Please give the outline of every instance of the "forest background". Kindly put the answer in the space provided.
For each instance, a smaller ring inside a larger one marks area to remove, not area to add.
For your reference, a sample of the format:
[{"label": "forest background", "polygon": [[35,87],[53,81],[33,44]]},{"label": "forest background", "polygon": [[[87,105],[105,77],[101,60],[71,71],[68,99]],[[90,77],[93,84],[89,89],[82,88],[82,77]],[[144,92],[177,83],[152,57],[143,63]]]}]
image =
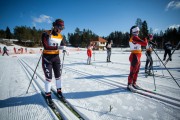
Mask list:
[{"label": "forest background", "polygon": [[[64,39],[68,45],[75,47],[81,47],[83,48],[88,46],[93,39],[97,37],[101,37],[107,40],[107,41],[112,40],[113,40],[113,47],[129,47],[129,41],[130,35],[129,31],[127,32],[116,31],[112,31],[108,36],[99,36],[92,31],[88,29],[85,29],[81,30],[77,27],[74,32],[75,33],[68,33],[68,35],[67,36],[63,35],[64,37]],[[17,26],[15,27],[13,32],[11,32],[8,26],[7,26],[6,30],[0,30],[0,38],[11,39],[15,39],[19,40],[15,43],[23,46],[34,47],[42,46],[41,40],[41,36],[44,30],[42,29],[38,29],[38,30],[34,27],[21,26]],[[161,29],[160,33],[153,33],[153,31],[151,27],[148,27],[148,24],[145,19],[143,22],[140,18],[137,18],[136,22],[135,20],[135,25],[137,25],[140,29],[140,35],[139,33],[140,38],[143,38],[148,37],[149,34],[153,34],[154,38],[153,41],[157,43],[157,48],[162,49],[164,41],[169,40],[172,44],[175,47],[178,43],[180,40],[180,27],[176,28],[166,28],[168,29],[163,32]],[[24,44],[28,41],[31,41],[31,44]]]}]

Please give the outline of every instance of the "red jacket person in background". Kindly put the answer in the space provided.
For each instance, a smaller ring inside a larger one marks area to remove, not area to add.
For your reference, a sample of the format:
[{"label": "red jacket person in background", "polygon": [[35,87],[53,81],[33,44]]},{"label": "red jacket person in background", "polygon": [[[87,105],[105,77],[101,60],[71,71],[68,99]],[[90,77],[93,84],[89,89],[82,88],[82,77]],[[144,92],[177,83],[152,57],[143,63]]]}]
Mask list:
[{"label": "red jacket person in background", "polygon": [[93,51],[92,52],[93,47],[94,46],[90,44],[87,49],[87,56],[88,56],[87,60],[87,64],[90,65],[91,63],[91,59]]}]

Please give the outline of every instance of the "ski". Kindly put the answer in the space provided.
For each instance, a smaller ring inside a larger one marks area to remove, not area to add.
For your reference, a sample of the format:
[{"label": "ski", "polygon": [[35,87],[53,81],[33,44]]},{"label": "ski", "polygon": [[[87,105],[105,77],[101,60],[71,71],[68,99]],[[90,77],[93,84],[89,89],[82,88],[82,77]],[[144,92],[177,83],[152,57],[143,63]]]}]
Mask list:
[{"label": "ski", "polygon": [[[177,50],[180,44],[180,40],[171,54],[171,58],[174,53],[176,49]],[[169,62],[170,58],[170,57],[165,61],[164,65],[165,65]]]},{"label": "ski", "polygon": [[59,119],[62,120],[62,119],[61,115],[57,109],[57,107],[56,107],[54,102],[51,104],[49,104],[49,103],[44,94],[43,93],[43,97],[44,97],[47,104],[52,110]]},{"label": "ski", "polygon": [[157,94],[155,92],[145,89],[141,87],[137,88],[135,88],[135,89],[143,91],[148,93]]},{"label": "ski", "polygon": [[50,103],[46,100],[47,103],[50,108],[55,109],[56,109],[55,104],[54,106],[54,101],[52,104],[48,104]]},{"label": "ski", "polygon": [[76,115],[79,119],[84,120],[84,118],[82,118],[80,114],[77,112],[76,111],[71,104],[67,101],[65,97],[63,95],[62,97],[58,95],[56,91],[53,89],[52,90],[52,91],[64,105],[72,112]]}]

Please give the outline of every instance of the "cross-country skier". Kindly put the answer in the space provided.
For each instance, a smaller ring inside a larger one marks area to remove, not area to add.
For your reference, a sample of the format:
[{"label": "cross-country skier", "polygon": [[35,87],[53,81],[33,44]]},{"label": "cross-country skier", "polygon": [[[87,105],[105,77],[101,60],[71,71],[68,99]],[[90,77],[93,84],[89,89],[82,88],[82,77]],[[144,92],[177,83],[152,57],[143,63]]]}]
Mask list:
[{"label": "cross-country skier", "polygon": [[47,101],[50,106],[54,104],[51,97],[51,88],[52,74],[52,70],[53,68],[55,78],[56,80],[57,93],[59,96],[59,97],[63,98],[62,92],[61,89],[61,73],[60,71],[61,63],[59,55],[60,52],[59,49],[62,49],[64,54],[66,52],[65,47],[65,43],[63,40],[63,36],[60,34],[61,32],[64,28],[64,21],[60,19],[58,19],[53,22],[53,26],[52,30],[46,31],[42,34],[42,41],[44,49],[43,51],[42,62],[42,66],[45,76],[46,81],[45,82],[45,92],[47,100]]},{"label": "cross-country skier", "polygon": [[133,90],[132,86],[133,87],[137,89],[140,88],[136,83],[140,67],[140,61],[142,52],[141,50],[141,46],[146,46],[147,44],[147,40],[145,37],[144,40],[140,39],[138,36],[140,30],[139,27],[135,26],[132,26],[130,30],[130,38],[129,43],[131,51],[131,53],[129,57],[130,65],[130,73],[128,77],[128,84],[127,89],[131,90],[131,87]]},{"label": "cross-country skier", "polygon": [[165,51],[163,61],[167,60],[166,59],[167,53],[170,59],[168,60],[172,61],[171,54],[172,46],[170,42],[171,41],[165,41],[164,44],[164,49]]},{"label": "cross-country skier", "polygon": [[14,46],[14,52],[16,55],[16,48]]},{"label": "cross-country skier", "polygon": [[6,55],[10,56],[9,55],[7,51],[8,51],[8,50],[6,46],[4,46],[3,50],[3,54],[2,55],[3,57],[6,52]]},{"label": "cross-country skier", "polygon": [[[146,47],[146,54],[145,52],[146,56],[146,60],[145,69],[145,73],[150,74],[151,74],[151,72],[153,65],[153,60],[151,55],[152,53],[152,44],[150,43],[148,43]],[[152,41],[153,37],[154,36],[150,34],[149,37],[149,42]]]},{"label": "cross-country skier", "polygon": [[110,60],[111,54],[111,50],[113,42],[114,41],[110,40],[106,43],[107,55],[107,62],[112,62]]},{"label": "cross-country skier", "polygon": [[87,59],[87,64],[90,65],[91,63],[92,51],[93,53],[92,48],[93,50],[93,45],[90,44],[87,49],[87,54],[88,58]]}]

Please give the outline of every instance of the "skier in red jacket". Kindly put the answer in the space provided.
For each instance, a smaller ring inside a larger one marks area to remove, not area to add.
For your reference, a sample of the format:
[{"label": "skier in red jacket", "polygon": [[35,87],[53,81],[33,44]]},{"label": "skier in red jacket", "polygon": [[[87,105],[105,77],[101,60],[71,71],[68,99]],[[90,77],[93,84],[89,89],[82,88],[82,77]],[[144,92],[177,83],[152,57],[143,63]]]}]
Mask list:
[{"label": "skier in red jacket", "polygon": [[129,43],[131,51],[131,53],[129,57],[130,65],[130,73],[128,77],[128,84],[127,88],[130,90],[134,89],[133,88],[137,89],[140,88],[136,83],[140,67],[140,61],[142,52],[141,50],[141,46],[146,46],[147,44],[147,40],[146,38],[143,40],[138,37],[139,32],[139,30],[140,32],[139,27],[135,26],[132,26],[130,30],[130,38]]}]

